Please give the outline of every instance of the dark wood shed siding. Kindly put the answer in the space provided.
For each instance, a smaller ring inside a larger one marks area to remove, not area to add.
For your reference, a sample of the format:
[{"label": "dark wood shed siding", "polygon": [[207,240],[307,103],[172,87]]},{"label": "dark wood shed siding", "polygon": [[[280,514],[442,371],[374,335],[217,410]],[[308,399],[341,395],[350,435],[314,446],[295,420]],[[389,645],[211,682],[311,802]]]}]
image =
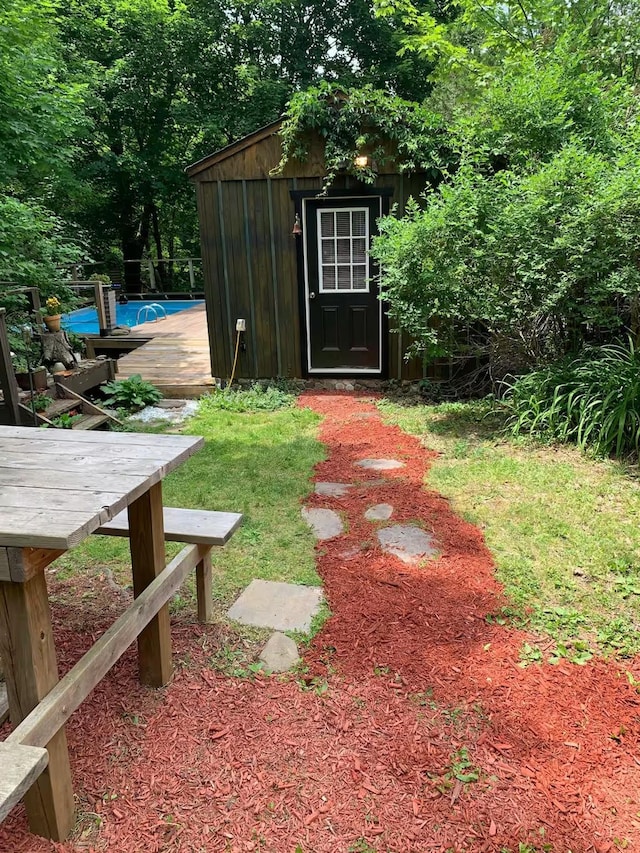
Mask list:
[{"label": "dark wood shed siding", "polygon": [[301,376],[301,362],[298,291],[295,238],[291,234],[293,222],[293,204],[290,196],[293,180],[254,180],[200,182],[197,186],[205,290],[208,312],[213,374],[223,378],[228,377],[232,369],[237,319],[245,318],[247,326],[244,342],[247,350],[239,354],[237,373],[238,378],[289,376]]},{"label": "dark wood shed siding", "polygon": [[[320,144],[313,145],[305,164],[289,163],[283,175],[270,175],[282,156],[280,138],[268,130],[259,134],[253,144],[242,144],[193,166],[190,174],[196,183],[213,375],[226,379],[231,375],[234,354],[236,319],[244,318],[248,326],[243,339],[247,349],[240,353],[236,374],[237,378],[299,377],[303,375],[302,348],[296,239],[292,234],[295,210],[290,191],[321,191],[324,172],[323,152]],[[406,335],[390,332],[387,345],[387,376],[399,379],[416,379],[427,375],[420,360],[405,361]],[[424,176],[390,173],[380,175],[378,186],[393,190],[389,203],[402,215],[410,196],[419,197],[425,186]],[[336,183],[336,189],[350,189],[357,193],[360,185],[355,179],[344,178]]]}]

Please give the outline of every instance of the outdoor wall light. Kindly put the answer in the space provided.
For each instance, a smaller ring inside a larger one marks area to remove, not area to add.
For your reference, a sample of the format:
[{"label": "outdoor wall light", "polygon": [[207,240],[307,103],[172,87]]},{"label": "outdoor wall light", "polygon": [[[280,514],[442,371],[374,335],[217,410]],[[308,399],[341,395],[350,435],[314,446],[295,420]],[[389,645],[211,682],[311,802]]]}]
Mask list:
[{"label": "outdoor wall light", "polygon": [[299,214],[296,213],[293,227],[292,232],[293,236],[298,236],[302,235],[302,230],[300,218]]},{"label": "outdoor wall light", "polygon": [[369,164],[369,160],[368,156],[364,155],[357,155],[354,160],[354,165],[359,168],[366,168]]}]

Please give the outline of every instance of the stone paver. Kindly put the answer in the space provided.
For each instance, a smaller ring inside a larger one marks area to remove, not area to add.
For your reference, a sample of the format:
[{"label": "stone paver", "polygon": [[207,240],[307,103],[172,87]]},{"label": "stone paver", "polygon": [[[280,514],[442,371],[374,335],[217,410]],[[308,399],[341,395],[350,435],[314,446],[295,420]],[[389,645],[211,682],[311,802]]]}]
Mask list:
[{"label": "stone paver", "polygon": [[437,556],[438,552],[432,536],[421,528],[414,525],[395,525],[378,530],[377,535],[383,550],[397,557],[405,563],[417,563],[424,558]]},{"label": "stone paver", "polygon": [[243,624],[259,627],[267,627],[279,631],[295,630],[308,631],[311,625],[311,620],[317,611],[323,598],[322,588],[254,579],[227,612],[228,617]]},{"label": "stone paver", "polygon": [[352,485],[344,483],[324,482],[317,482],[315,485],[315,493],[319,495],[334,497],[342,497],[347,494]]},{"label": "stone paver", "polygon": [[390,519],[393,512],[393,506],[386,503],[381,503],[367,509],[364,514],[366,519],[372,521],[384,521]]},{"label": "stone paver", "polygon": [[342,521],[338,513],[329,509],[303,507],[301,512],[304,519],[311,528],[317,540],[324,540],[333,538],[342,534],[344,529]]},{"label": "stone paver", "polygon": [[391,470],[405,467],[405,463],[394,459],[375,459],[367,458],[355,462],[355,465],[366,469],[375,470]]},{"label": "stone paver", "polygon": [[260,654],[259,658],[270,672],[283,672],[287,671],[296,665],[300,659],[297,646],[295,642],[284,634],[280,632],[275,632],[271,636]]}]

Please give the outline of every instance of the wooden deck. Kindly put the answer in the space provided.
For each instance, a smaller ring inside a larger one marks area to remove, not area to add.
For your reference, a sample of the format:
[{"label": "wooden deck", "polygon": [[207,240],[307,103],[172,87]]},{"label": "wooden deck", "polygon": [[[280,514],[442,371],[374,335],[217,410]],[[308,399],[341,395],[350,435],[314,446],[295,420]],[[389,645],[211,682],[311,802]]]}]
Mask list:
[{"label": "wooden deck", "polygon": [[205,305],[199,305],[159,321],[132,328],[132,336],[138,334],[148,337],[153,336],[151,340],[118,360],[118,379],[124,379],[136,373],[160,389],[165,397],[181,398],[197,398],[214,387],[214,381],[211,375],[209,343]]}]

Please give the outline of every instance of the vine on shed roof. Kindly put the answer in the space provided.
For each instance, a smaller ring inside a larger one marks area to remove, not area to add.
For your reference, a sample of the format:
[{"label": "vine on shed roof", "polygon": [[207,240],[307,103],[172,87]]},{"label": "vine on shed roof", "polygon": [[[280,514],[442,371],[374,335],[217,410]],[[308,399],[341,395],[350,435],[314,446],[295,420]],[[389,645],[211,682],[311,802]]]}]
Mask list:
[{"label": "vine on shed roof", "polygon": [[[311,134],[316,132],[324,140],[326,173],[324,183],[325,191],[331,186],[339,173],[351,175],[368,184],[374,184],[381,166],[394,162],[398,172],[427,171],[435,184],[439,181],[450,157],[445,144],[445,136],[442,118],[419,104],[405,100],[369,86],[345,90],[333,84],[324,83],[295,94],[289,103],[281,129],[283,155],[274,172],[279,174],[290,160],[304,161],[309,153]],[[367,165],[356,165],[356,158],[367,156]]]}]

